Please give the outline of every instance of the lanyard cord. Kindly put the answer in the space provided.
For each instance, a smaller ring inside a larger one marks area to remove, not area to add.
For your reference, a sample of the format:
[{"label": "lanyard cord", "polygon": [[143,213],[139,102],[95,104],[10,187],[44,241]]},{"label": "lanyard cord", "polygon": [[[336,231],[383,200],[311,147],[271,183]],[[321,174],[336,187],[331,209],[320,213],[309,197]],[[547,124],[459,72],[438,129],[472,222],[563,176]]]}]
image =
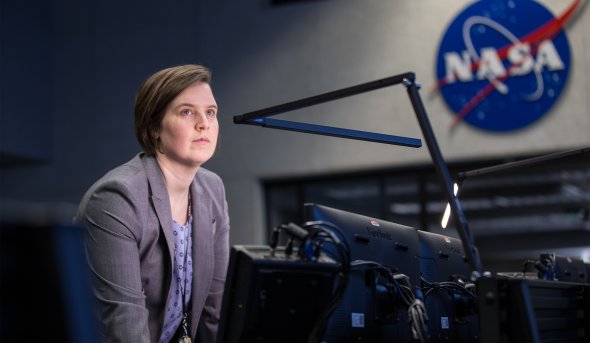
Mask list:
[{"label": "lanyard cord", "polygon": [[[184,272],[184,287],[180,284],[181,292],[182,311],[183,319],[182,318],[183,335],[182,340],[185,342],[191,342],[190,338],[187,317],[188,317],[186,301],[186,294],[188,274],[189,274],[187,269],[188,265],[188,251],[189,241],[191,234],[192,229],[191,224],[187,231],[183,268]],[[191,206],[192,208],[192,201],[191,196],[190,189],[188,195],[187,218],[187,222],[191,222],[190,218],[192,213]]]}]

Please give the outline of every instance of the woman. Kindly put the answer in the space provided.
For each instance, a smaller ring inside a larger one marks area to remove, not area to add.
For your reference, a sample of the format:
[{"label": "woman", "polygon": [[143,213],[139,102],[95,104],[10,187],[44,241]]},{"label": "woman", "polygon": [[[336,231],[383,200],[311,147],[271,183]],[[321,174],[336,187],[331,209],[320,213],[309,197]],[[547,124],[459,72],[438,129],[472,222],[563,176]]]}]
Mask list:
[{"label": "woman", "polygon": [[76,221],[87,230],[87,254],[94,281],[94,290],[100,310],[101,328],[101,339],[108,341],[135,342],[167,342],[181,339],[196,339],[211,342],[215,340],[229,254],[229,219],[223,183],[217,175],[201,167],[214,154],[218,136],[217,106],[210,86],[211,74],[205,67],[197,65],[183,65],[162,70],[149,77],[138,90],[135,106],[135,133],[144,151],[128,162],[110,171],[89,189],[81,202]]}]

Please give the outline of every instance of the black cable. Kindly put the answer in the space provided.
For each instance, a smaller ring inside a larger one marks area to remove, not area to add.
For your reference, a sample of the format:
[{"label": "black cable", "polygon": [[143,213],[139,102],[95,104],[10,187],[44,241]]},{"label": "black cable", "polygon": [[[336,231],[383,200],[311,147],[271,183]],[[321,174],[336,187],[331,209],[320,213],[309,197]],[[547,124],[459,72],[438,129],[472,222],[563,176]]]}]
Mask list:
[{"label": "black cable", "polygon": [[429,282],[423,278],[421,278],[422,283],[427,284],[427,290],[424,294],[425,300],[432,292],[443,289],[447,290],[449,289],[458,290],[467,295],[475,299],[476,295],[472,292],[465,286],[459,283],[450,281],[440,282]]},{"label": "black cable", "polygon": [[409,306],[408,310],[409,322],[413,338],[421,342],[426,342],[428,337],[427,332],[428,332],[427,325],[428,317],[424,303],[419,299],[415,299],[413,303]]},{"label": "black cable", "polygon": [[412,334],[413,339],[419,342],[427,342],[429,337],[428,336],[428,330],[427,326],[428,316],[426,310],[425,305],[422,300],[417,298],[412,291],[412,286],[408,277],[398,279],[403,289],[405,289],[412,297],[412,301],[408,308],[408,313],[409,323]]},{"label": "black cable", "polygon": [[285,254],[287,258],[291,258],[290,257],[293,252],[293,249],[294,241],[292,237],[289,237],[288,241],[287,242],[285,250]]},{"label": "black cable", "polygon": [[276,227],[274,227],[271,233],[270,238],[270,243],[269,245],[271,249],[271,256],[274,257],[276,252],[276,248],[278,244],[279,237],[280,231],[280,227],[278,226]]},{"label": "black cable", "polygon": [[[341,241],[332,230],[339,230],[334,224],[318,221],[305,223],[304,226],[309,232],[308,240],[317,249],[313,255],[320,256],[321,252],[326,250],[321,248],[326,244],[332,244],[335,248],[340,258],[340,271],[338,274],[338,281],[334,291],[334,295],[312,329],[307,342],[314,343],[319,342],[321,338],[320,336],[324,329],[330,315],[339,303],[348,284],[349,273],[350,269],[350,253],[346,242]],[[326,227],[331,228],[326,230]]]}]

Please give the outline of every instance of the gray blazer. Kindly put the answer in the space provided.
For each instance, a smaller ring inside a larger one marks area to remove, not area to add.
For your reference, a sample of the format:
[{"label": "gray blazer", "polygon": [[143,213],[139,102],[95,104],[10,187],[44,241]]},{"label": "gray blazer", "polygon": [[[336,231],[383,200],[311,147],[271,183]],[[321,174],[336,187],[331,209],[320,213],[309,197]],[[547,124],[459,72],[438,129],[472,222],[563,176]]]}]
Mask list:
[{"label": "gray blazer", "polygon": [[[111,342],[157,342],[161,334],[168,295],[170,291],[173,272],[174,243],[170,203],[163,176],[156,159],[140,153],[130,161],[110,171],[90,188],[82,199],[75,221],[87,230],[86,248],[101,319],[101,339]],[[200,168],[190,188],[192,199],[193,231],[193,281],[191,301],[190,328],[193,340],[197,339],[197,327],[199,339],[209,342],[215,341],[229,256],[229,219],[223,183],[217,175],[205,169]]]}]

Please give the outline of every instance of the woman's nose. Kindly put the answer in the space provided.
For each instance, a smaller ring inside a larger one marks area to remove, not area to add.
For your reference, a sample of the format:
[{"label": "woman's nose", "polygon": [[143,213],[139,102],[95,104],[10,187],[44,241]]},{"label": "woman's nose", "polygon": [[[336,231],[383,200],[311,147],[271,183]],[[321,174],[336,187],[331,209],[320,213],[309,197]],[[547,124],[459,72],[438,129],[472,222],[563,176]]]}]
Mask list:
[{"label": "woman's nose", "polygon": [[200,131],[203,130],[207,129],[209,126],[209,122],[205,114],[199,112],[196,119],[195,128]]}]

